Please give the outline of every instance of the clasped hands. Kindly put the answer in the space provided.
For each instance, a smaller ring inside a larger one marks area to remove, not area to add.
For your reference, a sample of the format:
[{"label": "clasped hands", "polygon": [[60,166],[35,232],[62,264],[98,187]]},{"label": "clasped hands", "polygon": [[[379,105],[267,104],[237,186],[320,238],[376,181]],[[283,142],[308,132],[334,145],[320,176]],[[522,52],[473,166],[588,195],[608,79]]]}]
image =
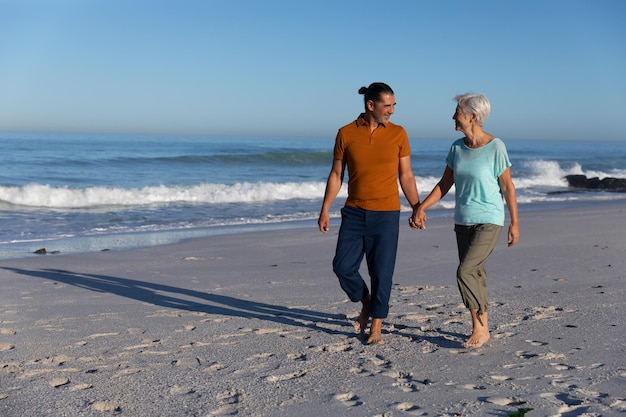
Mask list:
[{"label": "clasped hands", "polygon": [[412,215],[408,219],[409,224],[412,229],[425,229],[426,219],[427,221],[427,216],[424,210],[420,210],[420,203],[418,203],[413,206],[413,211]]}]

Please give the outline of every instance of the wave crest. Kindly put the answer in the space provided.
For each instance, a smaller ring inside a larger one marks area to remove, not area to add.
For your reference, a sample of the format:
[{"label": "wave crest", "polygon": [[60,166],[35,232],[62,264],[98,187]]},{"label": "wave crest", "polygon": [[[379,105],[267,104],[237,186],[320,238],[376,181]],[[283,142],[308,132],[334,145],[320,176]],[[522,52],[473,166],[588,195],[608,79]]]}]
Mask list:
[{"label": "wave crest", "polygon": [[[324,182],[252,183],[245,182],[231,185],[206,183],[190,186],[154,186],[130,189],[101,187],[74,188],[68,187],[58,187],[42,184],[30,184],[22,186],[0,186],[0,201],[9,205],[43,208],[68,209],[96,208],[110,206],[135,206],[178,203],[204,204],[269,202],[298,199],[323,199],[325,187]],[[345,188],[340,194],[345,194]]]}]

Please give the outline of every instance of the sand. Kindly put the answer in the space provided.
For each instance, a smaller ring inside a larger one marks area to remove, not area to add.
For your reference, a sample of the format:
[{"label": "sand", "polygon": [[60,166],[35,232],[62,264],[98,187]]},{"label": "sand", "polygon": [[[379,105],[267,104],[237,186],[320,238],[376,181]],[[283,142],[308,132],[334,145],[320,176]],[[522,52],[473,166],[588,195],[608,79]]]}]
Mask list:
[{"label": "sand", "polygon": [[529,416],[611,416],[626,413],[626,299],[626,201],[588,204],[566,209],[521,212],[521,243],[508,249],[504,235],[488,262],[491,340],[478,350],[461,347],[470,330],[469,314],[462,305],[455,282],[456,252],[451,218],[430,219],[426,230],[415,231],[402,226],[390,315],[383,324],[383,345],[367,346],[352,328],[360,306],[347,300],[331,270],[338,224],[326,236],[312,228],[209,237],[149,248],[70,255],[44,255],[0,263],[0,417],[66,416],[301,416],[509,416],[521,409]]}]

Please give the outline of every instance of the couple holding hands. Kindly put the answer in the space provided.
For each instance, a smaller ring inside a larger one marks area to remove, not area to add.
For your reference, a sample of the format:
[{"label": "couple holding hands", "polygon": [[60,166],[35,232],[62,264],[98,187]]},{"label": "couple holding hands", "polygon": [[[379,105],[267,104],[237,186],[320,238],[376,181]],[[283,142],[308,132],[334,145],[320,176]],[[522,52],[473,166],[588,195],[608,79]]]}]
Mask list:
[{"label": "couple holding hands", "polygon": [[[490,338],[487,309],[487,295],[485,261],[493,250],[504,226],[504,200],[509,211],[508,246],[516,244],[519,237],[519,228],[515,188],[510,173],[511,164],[504,143],[498,138],[484,131],[483,124],[490,112],[490,103],[484,95],[470,93],[456,96],[457,107],[453,117],[455,129],[466,135],[451,145],[442,177],[424,201],[420,201],[410,159],[411,152],[408,137],[404,128],[389,121],[396,105],[394,91],[385,83],[377,82],[358,90],[364,97],[364,112],[354,121],[340,128],[335,140],[333,161],[318,222],[320,232],[327,233],[330,228],[329,210],[341,187],[346,169],[348,173],[348,196],[341,210],[341,220],[333,266],[341,287],[352,302],[362,302],[361,312],[355,323],[356,330],[364,334],[372,318],[367,344],[382,344],[382,320],[387,317],[398,243],[400,207],[398,183],[413,210],[408,223],[414,229],[424,229],[427,221],[426,210],[443,198],[454,184],[455,188],[455,229],[458,251],[457,283],[464,304],[470,311],[473,331],[463,345],[469,348],[480,347]],[[369,289],[359,271],[364,256],[371,280]]]}]

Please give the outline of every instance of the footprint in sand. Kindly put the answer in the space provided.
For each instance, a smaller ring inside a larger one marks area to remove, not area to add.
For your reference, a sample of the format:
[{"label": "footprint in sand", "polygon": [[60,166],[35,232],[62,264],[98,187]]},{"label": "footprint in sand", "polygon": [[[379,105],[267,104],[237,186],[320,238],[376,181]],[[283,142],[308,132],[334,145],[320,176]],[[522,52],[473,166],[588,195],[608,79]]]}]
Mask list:
[{"label": "footprint in sand", "polygon": [[268,358],[275,356],[275,354],[273,353],[258,353],[260,354],[255,354],[247,358],[246,360],[254,360]]},{"label": "footprint in sand", "polygon": [[505,369],[519,369],[524,368],[524,364],[514,363],[512,364],[504,364],[502,367]]},{"label": "footprint in sand", "polygon": [[461,387],[470,390],[483,390],[487,389],[486,386],[471,384],[466,384]]},{"label": "footprint in sand", "polygon": [[395,370],[388,370],[384,372],[381,375],[394,379],[408,380],[412,379],[412,373],[408,372],[404,372]]},{"label": "footprint in sand", "polygon": [[217,362],[213,362],[209,364],[208,365],[208,366],[201,371],[204,372],[209,373],[213,372],[216,372],[223,369],[227,367],[227,365]]},{"label": "footprint in sand", "polygon": [[178,396],[192,394],[195,392],[192,388],[185,386],[180,386],[176,385],[171,388],[170,389],[170,394]]},{"label": "footprint in sand", "polygon": [[532,359],[537,357],[538,355],[536,354],[524,351],[517,351],[516,354],[516,356],[522,359]]},{"label": "footprint in sand", "polygon": [[511,377],[504,375],[491,375],[490,378],[497,381],[504,381],[511,380]]},{"label": "footprint in sand", "polygon": [[525,340],[525,341],[533,346],[544,346],[548,344],[549,343],[539,341],[531,340]]},{"label": "footprint in sand", "polygon": [[396,381],[391,385],[398,388],[404,392],[414,392],[418,391],[417,385],[414,381],[412,373],[395,370],[387,370],[383,372],[382,371],[381,375],[394,379]]},{"label": "footprint in sand", "polygon": [[93,334],[86,337],[88,339],[94,339],[104,337],[116,336],[120,334],[116,332],[114,333],[103,333]]},{"label": "footprint in sand", "polygon": [[404,402],[397,405],[396,408],[400,411],[404,412],[410,415],[419,416],[426,415],[426,413],[418,406],[408,402]]},{"label": "footprint in sand", "polygon": [[551,363],[551,364],[555,369],[559,371],[572,370],[577,368],[576,366],[566,365],[568,364],[556,363]]},{"label": "footprint in sand", "polygon": [[415,392],[419,391],[419,390],[416,384],[411,382],[396,382],[392,384],[393,387],[397,387],[398,388],[403,392],[409,393],[411,392]]},{"label": "footprint in sand", "polygon": [[356,374],[358,374],[364,376],[373,376],[374,374],[366,369],[361,367],[357,367],[351,367],[349,370],[349,372]]},{"label": "footprint in sand", "polygon": [[55,378],[50,381],[49,380],[49,385],[54,388],[57,388],[66,385],[70,383],[70,380],[67,378],[60,377],[62,378]]},{"label": "footprint in sand", "polygon": [[541,360],[550,360],[561,359],[565,359],[566,357],[563,353],[551,352],[541,354],[537,355],[537,358]]},{"label": "footprint in sand", "polygon": [[398,317],[402,319],[408,321],[423,322],[427,323],[431,322],[432,317],[433,318],[437,316],[430,314],[429,315],[423,314],[419,314],[415,313],[417,314],[412,314],[402,315]]},{"label": "footprint in sand", "polygon": [[391,362],[388,360],[384,358],[384,356],[378,354],[376,355],[365,357],[376,366],[379,367],[389,368],[391,366]]},{"label": "footprint in sand", "polygon": [[340,344],[326,345],[318,346],[313,349],[316,352],[344,352],[352,350],[352,346],[348,343],[338,343]]},{"label": "footprint in sand", "polygon": [[501,406],[508,406],[512,405],[516,406],[525,404],[525,402],[520,400],[520,399],[515,398],[501,397],[493,397],[489,398],[481,398],[482,401],[493,404]]},{"label": "footprint in sand", "polygon": [[271,383],[289,380],[302,377],[302,376],[306,375],[306,371],[299,371],[297,372],[289,373],[285,374],[273,375],[266,377],[266,381],[271,382]]},{"label": "footprint in sand", "polygon": [[533,312],[527,318],[535,320],[553,319],[565,312],[570,313],[576,310],[569,310],[565,311],[563,308],[554,306],[549,306],[547,307],[537,307],[533,308]]},{"label": "footprint in sand", "polygon": [[6,351],[14,349],[14,347],[12,344],[3,342],[1,343],[0,344],[0,351]]},{"label": "footprint in sand", "polygon": [[192,369],[197,368],[201,366],[201,361],[199,358],[195,357],[185,357],[187,358],[174,359],[171,363],[171,365],[179,368],[186,369]]},{"label": "footprint in sand", "polygon": [[17,373],[23,370],[24,366],[24,364],[19,362],[2,362],[4,363],[0,363],[0,371],[4,372],[5,373]]},{"label": "footprint in sand", "polygon": [[290,332],[286,330],[281,328],[265,328],[263,329],[258,329],[253,332],[256,334],[262,335],[273,334],[284,335],[289,333]]},{"label": "footprint in sand", "polygon": [[58,356],[54,356],[48,357],[42,360],[42,364],[49,365],[61,366],[71,359],[69,356],[63,355],[56,355]]},{"label": "footprint in sand", "polygon": [[560,389],[566,389],[568,390],[573,389],[577,387],[576,385],[571,382],[573,382],[573,378],[568,376],[564,376],[560,378],[554,378],[549,384]]},{"label": "footprint in sand", "polygon": [[112,401],[102,400],[104,401],[97,401],[93,403],[91,407],[95,410],[97,411],[104,412],[117,412],[121,410],[121,409],[120,405]]},{"label": "footprint in sand", "polygon": [[351,392],[347,392],[349,393],[345,393],[335,394],[334,399],[340,402],[344,405],[349,407],[358,406],[364,404],[360,400],[358,396]]},{"label": "footprint in sand", "polygon": [[435,344],[429,341],[425,340],[418,340],[420,341],[416,342],[419,352],[423,354],[433,353],[439,349]]},{"label": "footprint in sand", "polygon": [[78,384],[73,386],[68,390],[71,392],[73,392],[85,390],[93,388],[93,385],[86,383],[82,383],[84,384]]},{"label": "footprint in sand", "polygon": [[238,406],[243,396],[243,392],[236,390],[229,390],[221,393],[216,396],[216,398],[220,404],[219,408],[211,412],[206,416],[227,416],[234,415],[238,413]]},{"label": "footprint in sand", "polygon": [[289,357],[287,358],[298,361],[303,361],[307,360],[307,355],[304,353],[290,353],[286,355]]}]

